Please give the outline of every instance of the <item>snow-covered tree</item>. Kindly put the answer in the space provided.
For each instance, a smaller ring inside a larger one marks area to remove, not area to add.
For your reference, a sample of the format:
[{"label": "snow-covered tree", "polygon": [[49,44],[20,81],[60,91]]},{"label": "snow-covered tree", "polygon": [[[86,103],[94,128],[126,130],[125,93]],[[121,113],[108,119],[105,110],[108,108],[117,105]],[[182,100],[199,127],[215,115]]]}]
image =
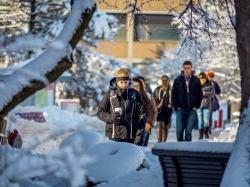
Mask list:
[{"label": "snow-covered tree", "polygon": [[90,0],[84,1],[84,3],[80,0],[76,0],[73,6],[73,10],[64,25],[64,28],[61,32],[56,38],[54,42],[46,46],[46,49],[35,59],[26,64],[19,69],[14,72],[11,76],[7,77],[1,83],[1,89],[4,96],[2,97],[1,102],[1,116],[3,117],[14,107],[19,103],[34,93],[38,90],[46,86],[47,82],[52,82],[58,78],[63,72],[71,67],[72,63],[71,58],[72,48],[75,48],[76,44],[80,40],[84,30],[88,27],[89,22],[95,10],[95,2]]},{"label": "snow-covered tree", "polygon": [[20,9],[21,3],[17,0],[13,0],[11,1],[1,1],[0,4],[0,48],[1,52],[0,57],[0,62],[2,66],[4,66],[9,63],[10,63],[11,60],[7,54],[7,53],[2,51],[1,49],[9,43],[11,42],[17,37],[23,34],[28,31],[28,26],[27,22],[28,18]]}]

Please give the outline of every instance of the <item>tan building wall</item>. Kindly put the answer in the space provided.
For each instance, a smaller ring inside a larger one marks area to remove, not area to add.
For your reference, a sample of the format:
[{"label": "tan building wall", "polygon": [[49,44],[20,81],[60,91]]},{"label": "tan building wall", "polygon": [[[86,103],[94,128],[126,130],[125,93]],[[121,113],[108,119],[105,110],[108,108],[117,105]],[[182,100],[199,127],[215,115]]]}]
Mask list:
[{"label": "tan building wall", "polygon": [[[164,12],[168,10],[180,10],[184,8],[185,4],[185,0],[168,0],[164,1],[154,0],[150,1],[144,0],[138,0],[137,3],[137,8],[141,10],[142,11],[164,11]],[[100,2],[99,0],[98,7],[99,8],[103,10],[120,10],[122,11],[126,9],[126,3],[125,5],[126,0],[105,0],[106,3]],[[133,2],[132,0],[130,1]]]},{"label": "tan building wall", "polygon": [[116,41],[112,42],[106,41],[101,41],[97,46],[97,50],[104,54],[111,56],[114,56],[118,58],[122,58],[126,59],[128,55],[128,42],[126,41]]},{"label": "tan building wall", "polygon": [[[131,19],[132,14],[128,12],[127,16],[126,31],[126,38],[122,41],[100,41],[97,47],[98,51],[108,55],[123,59],[130,63],[137,63],[141,62],[146,59],[151,59],[152,61],[159,58],[159,52],[165,49],[174,48],[177,46],[178,41],[162,40],[150,40],[140,41],[142,40],[136,41],[134,39],[134,21],[135,20]],[[175,10],[181,10],[184,6],[184,0],[169,0],[164,3],[161,1],[157,1],[153,0],[151,2],[144,4],[145,0],[138,0],[138,6],[141,11],[137,12],[138,14],[167,15],[169,11],[173,6]],[[125,8],[126,10],[126,5],[124,0],[110,0],[106,3],[99,3],[97,7],[108,13],[124,13]]]}]

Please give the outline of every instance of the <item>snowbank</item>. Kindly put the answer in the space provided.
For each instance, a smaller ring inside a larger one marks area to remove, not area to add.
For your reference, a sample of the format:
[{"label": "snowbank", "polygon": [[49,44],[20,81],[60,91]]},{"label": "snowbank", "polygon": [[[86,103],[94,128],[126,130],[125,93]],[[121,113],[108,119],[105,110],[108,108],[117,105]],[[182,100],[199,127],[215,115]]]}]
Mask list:
[{"label": "snowbank", "polygon": [[[64,138],[70,134],[67,133],[71,132],[82,131],[80,130],[87,131],[85,130],[99,132],[104,135],[104,124],[98,118],[89,116],[82,114],[65,111],[56,106],[50,106],[48,107],[41,108],[37,107],[18,107],[13,110],[8,116],[8,122],[7,127],[9,131],[16,129],[19,131],[23,140],[23,148],[30,150],[34,153],[46,153],[53,149],[57,149],[59,145]],[[21,118],[16,114],[25,112],[41,112],[45,118],[45,123],[38,123],[33,120],[26,120]],[[40,144],[35,149],[31,147],[35,144]]]},{"label": "snowbank", "polygon": [[116,186],[123,187],[163,187],[162,169],[161,169],[158,158],[154,155],[152,155],[151,150],[148,148],[143,148],[139,147],[143,150],[145,157],[145,158],[149,166],[149,168],[145,168],[140,170],[141,171],[132,171],[128,173],[123,176],[113,178],[107,183],[102,183],[96,186],[101,187],[118,187]]},{"label": "snowbank", "polygon": [[124,143],[110,142],[107,142],[96,145],[88,150],[87,155],[95,160],[94,164],[90,165],[87,169],[87,174],[90,180],[96,183],[107,182],[115,178],[120,177],[132,171],[136,171],[143,162],[145,157],[143,151],[137,146],[133,144]]},{"label": "snowbank", "polygon": [[63,149],[67,147],[73,147],[73,149],[77,151],[78,154],[81,154],[85,152],[92,147],[104,141],[102,135],[96,132],[90,131],[82,131],[80,132],[74,133],[71,135],[64,139],[60,145],[60,149]]},{"label": "snowbank", "polygon": [[248,107],[249,108],[244,111],[242,121],[243,123],[240,125],[238,134],[233,151],[230,158],[225,171],[222,182],[221,187],[233,187],[237,186],[244,187],[249,187],[250,185],[250,103],[249,101]]}]

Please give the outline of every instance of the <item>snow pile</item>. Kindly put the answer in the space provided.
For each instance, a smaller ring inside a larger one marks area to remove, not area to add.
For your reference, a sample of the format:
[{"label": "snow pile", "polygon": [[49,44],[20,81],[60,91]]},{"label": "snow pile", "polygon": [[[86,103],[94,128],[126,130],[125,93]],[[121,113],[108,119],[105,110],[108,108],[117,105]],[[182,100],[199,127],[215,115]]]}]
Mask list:
[{"label": "snow pile", "polygon": [[102,136],[98,133],[91,131],[81,131],[68,136],[68,137],[64,139],[60,145],[60,149],[63,149],[67,147],[73,147],[73,149],[77,151],[78,154],[84,153],[85,151],[94,146],[102,142],[103,142],[103,136]]},{"label": "snow pile", "polygon": [[[21,135],[23,142],[23,148],[30,150],[34,153],[46,153],[52,149],[56,149],[62,140],[67,136],[69,132],[73,132],[83,130],[87,130],[99,132],[103,135],[104,125],[98,118],[89,116],[82,114],[74,113],[62,110],[56,106],[49,106],[44,108],[34,107],[18,107],[13,110],[8,116],[8,122],[7,127],[8,131],[12,131],[13,129],[17,129]],[[32,120],[31,121],[20,118],[16,113],[22,113],[25,112],[42,112],[45,118],[46,122],[44,123],[37,123]],[[36,148],[32,148],[34,145]],[[40,146],[35,146],[37,144]]]},{"label": "snow pile", "polygon": [[227,124],[225,127],[225,129],[214,129],[213,131],[213,135],[216,135],[214,136],[208,140],[211,142],[233,142],[235,141],[238,130],[238,124],[232,125],[234,124]]},{"label": "snow pile", "polygon": [[[163,187],[162,169],[161,169],[159,161],[157,156],[151,154],[151,149],[147,148],[141,148],[145,154],[145,158],[149,166],[149,168],[142,168],[141,170],[137,171],[131,171],[123,176],[117,177],[112,178],[108,183],[102,183],[96,186],[101,187],[118,187],[116,186],[123,187],[141,187],[139,186],[148,187]],[[129,154],[129,158],[131,157]],[[121,161],[119,162],[124,162],[122,161]],[[128,160],[127,158],[126,161]]]},{"label": "snow pile", "polygon": [[[123,184],[129,183],[128,177],[133,175],[131,182],[133,181],[135,186],[141,186],[143,177],[147,176],[147,181],[154,186],[161,183],[161,175],[157,175],[161,170],[156,158],[151,153],[147,153],[149,159],[145,158],[144,149],[133,144],[113,142],[106,142],[102,140],[102,136],[97,133],[84,131],[73,134],[64,140],[59,149],[57,149],[45,155],[32,154],[32,153],[22,150],[17,150],[4,146],[0,146],[1,159],[0,157],[1,168],[5,168],[0,175],[0,185],[3,186],[13,185],[26,186],[35,186],[39,185],[48,186],[72,186],[72,187],[85,185],[87,180],[97,184],[103,183],[105,185],[111,184],[115,185],[119,181]],[[154,163],[151,171],[151,165],[152,159]],[[146,160],[150,160],[148,164]],[[154,177],[154,180],[149,179]],[[147,165],[149,169],[145,168]]]},{"label": "snow pile", "polygon": [[226,168],[222,182],[221,186],[224,187],[235,187],[233,186],[249,187],[250,185],[250,100],[248,104],[248,109],[245,110],[242,117],[242,124],[240,125],[238,134],[234,147],[234,149],[231,156]]},{"label": "snow pile", "polygon": [[136,171],[143,162],[145,156],[142,150],[137,146],[133,144],[124,143],[110,142],[106,142],[93,147],[87,152],[87,155],[95,160],[94,164],[87,167],[87,174],[90,180],[96,183],[107,182],[116,178],[124,175],[132,171]]},{"label": "snow pile", "polygon": [[[70,186],[74,187],[78,186],[85,185],[85,168],[87,164],[91,162],[90,159],[83,155],[79,156],[75,154],[71,149],[66,149],[54,152],[46,155],[42,155],[32,154],[28,152],[21,150],[17,150],[4,146],[0,146],[0,151],[1,155],[0,159],[1,167],[2,171],[0,175],[0,186],[18,186],[22,187],[29,186]],[[77,159],[77,164],[75,164],[76,162]]]}]

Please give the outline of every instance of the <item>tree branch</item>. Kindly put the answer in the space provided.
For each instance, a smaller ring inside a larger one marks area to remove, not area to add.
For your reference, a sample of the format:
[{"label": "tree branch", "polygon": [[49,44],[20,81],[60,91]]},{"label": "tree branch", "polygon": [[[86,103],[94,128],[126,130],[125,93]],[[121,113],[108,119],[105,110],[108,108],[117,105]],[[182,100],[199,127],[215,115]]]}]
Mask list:
[{"label": "tree branch", "polygon": [[[21,87],[16,94],[14,89],[8,88],[8,84],[13,84],[13,79],[11,82],[12,77],[19,73],[20,74],[18,71],[14,73],[9,77],[4,80],[4,86],[0,89],[4,96],[0,108],[0,117],[2,118],[6,116],[10,110],[11,110],[21,102],[33,94],[37,91],[45,87],[47,83],[40,79],[36,78],[31,79],[28,84],[20,85],[20,80],[14,80],[14,83]],[[86,9],[81,15],[78,19],[79,21],[77,26],[72,35],[67,37],[71,38],[66,39],[69,44],[74,49],[83,34],[83,33],[88,26],[93,14],[96,9],[96,5],[90,9]],[[52,82],[56,80],[62,73],[71,67],[72,63],[71,59],[69,58],[68,54],[64,54],[62,57],[51,70],[44,75],[48,82]],[[30,62],[30,64],[34,64],[38,66],[47,62],[42,62],[42,59],[46,54],[50,54],[49,49],[41,55],[36,59]],[[75,15],[70,15],[68,19],[73,19]],[[58,40],[62,39],[64,41],[59,34]],[[5,94],[11,94],[10,99],[9,96]],[[40,64],[36,64],[37,60]],[[71,26],[66,24],[65,24],[65,26]],[[8,91],[4,90],[8,89]],[[41,60],[40,62],[39,57]]]}]

